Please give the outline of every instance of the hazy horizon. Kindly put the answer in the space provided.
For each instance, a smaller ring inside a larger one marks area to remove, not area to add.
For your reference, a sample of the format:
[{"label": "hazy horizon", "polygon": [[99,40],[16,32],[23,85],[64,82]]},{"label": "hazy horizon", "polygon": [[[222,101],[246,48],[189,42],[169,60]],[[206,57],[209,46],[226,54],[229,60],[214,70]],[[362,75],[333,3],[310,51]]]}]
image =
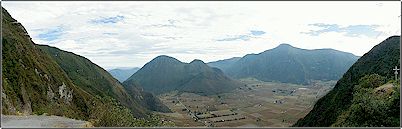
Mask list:
[{"label": "hazy horizon", "polygon": [[[6,1],[1,4],[12,16],[24,25],[35,43],[53,46],[85,57],[103,68],[108,69],[123,67],[141,67],[146,63],[159,55],[166,55],[174,57],[183,62],[190,62],[195,59],[199,59],[208,62],[237,57],[241,57],[247,54],[259,53],[285,43],[304,49],[317,49],[328,48],[351,53],[357,56],[361,56],[389,36],[400,35],[400,6],[395,1],[381,2],[348,2],[344,1],[318,2],[280,2],[276,1],[230,2],[201,2],[197,1],[187,2],[151,2],[139,1],[125,2],[121,1],[115,2],[81,2],[77,1],[71,2],[18,2]],[[289,11],[289,9],[298,11]]]}]

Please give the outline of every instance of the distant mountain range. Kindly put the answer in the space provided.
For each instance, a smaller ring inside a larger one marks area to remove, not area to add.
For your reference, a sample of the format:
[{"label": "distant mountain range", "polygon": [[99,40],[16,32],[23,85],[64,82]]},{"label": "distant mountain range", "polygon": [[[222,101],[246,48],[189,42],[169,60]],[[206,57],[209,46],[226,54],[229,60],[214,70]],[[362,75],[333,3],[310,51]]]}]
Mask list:
[{"label": "distant mountain range", "polygon": [[191,92],[206,95],[221,93],[230,91],[242,85],[244,85],[233,79],[247,78],[250,77],[265,81],[276,81],[285,83],[308,84],[313,80],[338,80],[342,75],[359,57],[352,54],[331,49],[323,49],[309,50],[297,48],[287,44],[282,44],[275,48],[258,54],[249,54],[243,57],[238,57],[212,62],[206,64],[202,61],[196,59],[189,63],[184,63],[172,57],[163,55],[155,58],[149,62],[125,81],[123,83],[126,87],[135,84],[143,87],[144,90],[155,94],[159,94],[175,90],[183,92]]},{"label": "distant mountain range", "polygon": [[108,71],[112,76],[118,80],[118,81],[123,82],[126,80],[137,71],[141,68],[135,67],[133,68],[117,68],[108,70]]},{"label": "distant mountain range", "polygon": [[129,88],[133,84],[137,84],[143,87],[145,91],[148,91],[152,93],[157,94],[165,93],[171,91],[177,90],[181,92],[191,92],[203,95],[208,95],[226,92],[233,90],[242,85],[240,82],[231,79],[225,76],[222,71],[216,68],[212,68],[207,65],[201,60],[194,60],[189,63],[184,63],[172,57],[162,55],[155,58],[146,64],[139,70],[127,80],[122,83]]},{"label": "distant mountain range", "polygon": [[[317,101],[312,110],[303,118],[298,121],[294,126],[317,127],[339,126],[356,127],[378,127],[382,126],[387,127],[400,127],[400,78],[396,82],[393,69],[397,66],[400,68],[400,36],[392,36],[382,42],[374,47],[360,58],[348,70],[329,93]],[[390,83],[395,86],[387,90],[381,85],[386,83]]]},{"label": "distant mountain range", "polygon": [[296,48],[288,44],[282,44],[277,47],[258,54],[248,54],[241,58],[237,57],[208,63],[209,66],[219,68],[227,75],[235,79],[251,77],[264,81],[276,81],[286,83],[305,84],[309,84],[311,80],[338,80],[343,74],[359,57],[352,54],[331,49],[321,49],[309,50]]}]

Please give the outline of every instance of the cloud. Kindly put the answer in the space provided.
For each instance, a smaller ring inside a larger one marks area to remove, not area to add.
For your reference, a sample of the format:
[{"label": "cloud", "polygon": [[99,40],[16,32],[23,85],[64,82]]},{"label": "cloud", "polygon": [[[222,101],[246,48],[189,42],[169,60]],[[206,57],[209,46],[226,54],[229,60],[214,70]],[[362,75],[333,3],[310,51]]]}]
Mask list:
[{"label": "cloud", "polygon": [[340,25],[336,24],[328,24],[320,23],[317,23],[313,24],[309,24],[309,26],[315,26],[321,28],[318,30],[311,30],[308,32],[303,32],[301,33],[308,34],[314,36],[318,36],[321,34],[331,32],[344,33],[345,36],[353,37],[357,37],[363,35],[370,37],[375,37],[381,34],[383,32],[375,30],[380,26],[378,25],[351,25],[344,27],[340,27]]},{"label": "cloud", "polygon": [[237,40],[248,41],[253,38],[258,38],[258,36],[260,36],[266,33],[267,32],[255,30],[251,30],[250,33],[245,34],[241,35],[229,35],[224,38],[220,39],[216,39],[216,41],[235,41]]},{"label": "cloud", "polygon": [[267,32],[255,30],[252,30],[250,31],[252,35],[257,36],[259,36],[264,34]]},{"label": "cloud", "polygon": [[110,17],[103,17],[91,20],[90,22],[92,23],[99,24],[109,24],[116,23],[120,21],[124,20],[125,17],[120,15],[116,15],[118,16]]},{"label": "cloud", "polygon": [[182,38],[184,37],[173,37],[167,36],[169,37],[163,37],[163,38],[171,40],[177,40]]},{"label": "cloud", "polygon": [[60,38],[60,36],[64,34],[65,33],[65,29],[61,26],[57,26],[57,27],[46,29],[36,29],[38,30],[45,31],[42,33],[38,34],[37,38],[41,39],[42,40],[49,41],[53,41]]},{"label": "cloud", "polygon": [[112,33],[111,33],[106,32],[102,34],[106,35],[117,35],[119,33]]},{"label": "cloud", "polygon": [[350,25],[350,26],[343,28],[346,33],[345,35],[347,36],[354,37],[362,35],[365,35],[369,37],[373,37],[377,36],[383,32],[379,31],[378,31],[375,29],[379,27],[379,25]]},{"label": "cloud", "polygon": [[144,26],[145,28],[148,27],[158,27],[156,28],[168,27],[177,28],[177,27],[176,23],[180,23],[180,21],[176,20],[175,20],[170,19],[166,21],[169,23],[163,24],[153,24]]},{"label": "cloud", "polygon": [[249,35],[234,35],[236,36],[232,36],[221,39],[217,39],[216,41],[230,41],[241,40],[246,41],[250,40],[251,36]]},{"label": "cloud", "polygon": [[[122,1],[107,1],[91,2],[87,1],[73,2],[62,1],[58,2],[43,1],[39,2],[25,2],[5,1],[1,4],[13,17],[23,24],[35,43],[49,45],[84,56],[100,66],[105,68],[114,67],[140,67],[158,55],[169,55],[187,63],[195,59],[200,59],[206,62],[219,60],[234,57],[240,57],[250,53],[258,53],[275,47],[281,43],[288,43],[293,46],[308,49],[331,48],[352,53],[358,55],[362,55],[374,46],[391,35],[400,35],[400,12],[401,8],[399,2],[390,1],[386,2],[371,2],[344,2],[340,1],[322,2],[316,1],[290,2],[258,1],[236,2],[214,1],[203,2],[199,1],[142,1],[138,2]],[[286,8],[291,8],[299,11],[290,11]],[[372,36],[380,32],[380,36]],[[229,45],[222,42],[231,42]]]}]

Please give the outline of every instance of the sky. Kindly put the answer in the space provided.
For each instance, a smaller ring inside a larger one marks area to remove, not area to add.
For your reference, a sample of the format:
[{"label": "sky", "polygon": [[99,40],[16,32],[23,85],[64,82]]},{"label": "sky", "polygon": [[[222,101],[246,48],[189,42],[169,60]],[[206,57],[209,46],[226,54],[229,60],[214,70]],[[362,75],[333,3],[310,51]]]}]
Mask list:
[{"label": "sky", "polygon": [[3,1],[2,6],[17,20],[22,23],[35,43],[53,46],[83,56],[102,67],[106,69],[121,67],[140,67],[159,55],[166,55],[171,56],[183,62],[190,62],[195,59],[199,59],[208,62],[235,57],[241,57],[247,54],[258,53],[274,48],[280,44],[286,43],[298,48],[311,49],[331,48],[361,56],[383,40],[390,36],[401,34],[401,7],[399,1],[389,1],[385,2],[373,1],[350,2],[346,1],[288,1],[284,2],[274,1],[155,1],[113,1],[108,2],[92,1],[69,1],[57,2],[49,1],[39,2]]}]

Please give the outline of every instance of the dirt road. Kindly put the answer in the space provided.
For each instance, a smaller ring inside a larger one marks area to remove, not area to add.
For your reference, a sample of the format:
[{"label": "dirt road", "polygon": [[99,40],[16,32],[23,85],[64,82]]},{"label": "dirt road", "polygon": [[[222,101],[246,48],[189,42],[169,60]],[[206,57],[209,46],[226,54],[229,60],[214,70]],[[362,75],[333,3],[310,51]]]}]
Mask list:
[{"label": "dirt road", "polygon": [[46,116],[44,115],[40,116],[32,115],[26,116],[6,115],[1,115],[1,127],[8,128],[23,128],[27,127],[34,128],[48,128],[55,127],[70,128],[91,127],[93,126],[88,122],[86,121],[77,120],[63,117],[55,116]]}]

